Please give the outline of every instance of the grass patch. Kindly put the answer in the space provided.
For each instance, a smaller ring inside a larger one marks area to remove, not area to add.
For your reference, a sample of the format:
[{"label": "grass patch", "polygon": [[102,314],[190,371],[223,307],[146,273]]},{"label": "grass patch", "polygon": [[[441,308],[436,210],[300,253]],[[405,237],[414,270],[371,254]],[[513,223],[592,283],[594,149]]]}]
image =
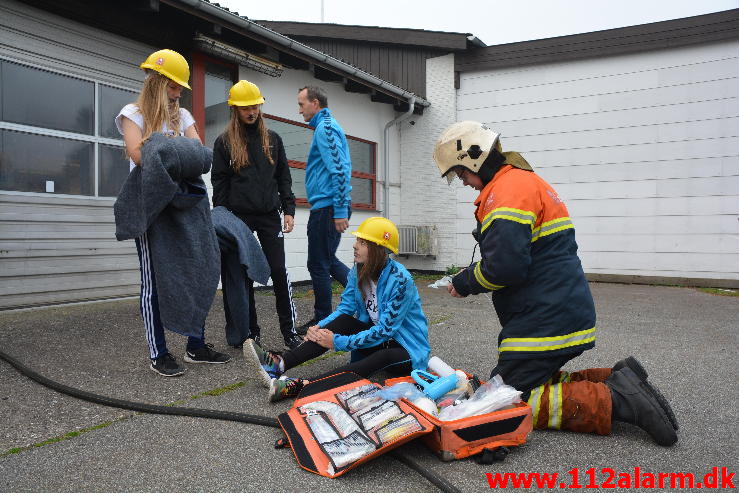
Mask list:
[{"label": "grass patch", "polygon": [[429,325],[436,325],[451,319],[453,317],[450,315],[445,315],[443,316],[437,317],[433,319],[429,320]]},{"label": "grass patch", "polygon": [[[109,426],[117,422],[128,420],[131,416],[127,416],[108,421],[89,427],[74,431],[33,444],[23,447],[16,447],[0,453],[0,458],[48,445],[75,438],[89,432],[101,429]],[[194,395],[188,398],[165,404],[165,406],[172,407],[185,404],[189,401],[199,399],[205,397],[216,397],[244,386],[245,382],[242,381],[232,384],[205,391]],[[133,416],[144,414],[137,411]]]},{"label": "grass patch", "polygon": [[412,273],[412,278],[416,281],[435,281],[444,276],[440,274],[415,273]]},{"label": "grass patch", "polygon": [[0,458],[19,453],[29,450],[71,439],[79,436],[85,433],[101,429],[109,426],[117,422],[126,420],[129,417],[123,417],[113,420],[104,422],[94,426],[85,428],[75,431],[69,432],[63,435],[46,440],[38,443],[23,447],[18,447],[12,448],[4,452],[0,453]]},{"label": "grass patch", "polygon": [[739,297],[739,290],[735,289],[711,288],[698,288],[699,291],[704,292],[710,294],[724,296],[735,297]]}]

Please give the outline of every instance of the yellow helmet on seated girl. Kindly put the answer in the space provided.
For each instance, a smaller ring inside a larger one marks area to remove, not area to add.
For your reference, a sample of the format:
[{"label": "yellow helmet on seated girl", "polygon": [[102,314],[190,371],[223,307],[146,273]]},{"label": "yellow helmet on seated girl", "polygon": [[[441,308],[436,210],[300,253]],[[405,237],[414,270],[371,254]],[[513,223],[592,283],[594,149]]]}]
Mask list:
[{"label": "yellow helmet on seated girl", "polygon": [[351,233],[355,236],[371,242],[388,249],[396,255],[399,250],[399,235],[398,230],[394,223],[388,219],[383,217],[375,216],[367,219],[362,222],[356,231]]}]

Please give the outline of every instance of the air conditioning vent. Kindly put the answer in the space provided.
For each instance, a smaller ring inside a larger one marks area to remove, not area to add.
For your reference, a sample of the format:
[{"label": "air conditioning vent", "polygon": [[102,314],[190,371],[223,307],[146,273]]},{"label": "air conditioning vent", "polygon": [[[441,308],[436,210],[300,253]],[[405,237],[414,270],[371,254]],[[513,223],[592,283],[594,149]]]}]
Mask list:
[{"label": "air conditioning vent", "polygon": [[437,254],[437,238],[435,226],[399,226],[399,255],[409,256],[410,255],[431,256],[435,257]]}]

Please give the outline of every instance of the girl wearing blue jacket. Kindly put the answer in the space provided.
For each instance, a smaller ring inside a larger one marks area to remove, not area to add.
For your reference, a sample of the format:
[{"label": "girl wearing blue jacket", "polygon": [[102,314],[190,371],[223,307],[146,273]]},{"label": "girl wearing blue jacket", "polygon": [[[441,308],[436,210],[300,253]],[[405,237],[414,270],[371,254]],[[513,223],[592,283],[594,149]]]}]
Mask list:
[{"label": "girl wearing blue jacket", "polygon": [[[355,264],[351,271],[340,303],[334,312],[308,329],[304,342],[295,348],[281,354],[265,350],[251,339],[246,342],[245,353],[260,374],[272,402],[296,396],[307,382],[338,373],[350,371],[365,378],[382,369],[399,374],[409,374],[412,369],[426,369],[430,351],[427,320],[421,308],[421,300],[411,275],[401,264],[389,258],[388,252],[398,253],[398,230],[392,222],[382,217],[372,217],[365,220],[353,234],[357,237],[353,248]],[[311,379],[294,378],[282,376],[285,371],[321,355],[329,349],[352,352],[351,361],[347,364]]]}]

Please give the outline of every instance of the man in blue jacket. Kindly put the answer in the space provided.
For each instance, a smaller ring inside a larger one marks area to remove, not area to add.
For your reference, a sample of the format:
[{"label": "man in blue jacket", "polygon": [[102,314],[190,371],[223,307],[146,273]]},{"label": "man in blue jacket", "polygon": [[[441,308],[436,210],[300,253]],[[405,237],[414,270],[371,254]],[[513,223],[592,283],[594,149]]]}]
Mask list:
[{"label": "man in blue jacket", "polygon": [[307,123],[315,129],[308,157],[305,183],[308,201],[311,207],[307,228],[308,244],[308,256],[307,265],[311,278],[315,297],[313,318],[296,330],[303,336],[309,327],[328,316],[332,311],[331,277],[346,287],[349,269],[335,255],[343,232],[348,228],[351,212],[350,191],[351,163],[350,154],[345,134],[329,110],[325,91],[319,87],[309,86],[300,89],[298,93],[299,112]]}]

